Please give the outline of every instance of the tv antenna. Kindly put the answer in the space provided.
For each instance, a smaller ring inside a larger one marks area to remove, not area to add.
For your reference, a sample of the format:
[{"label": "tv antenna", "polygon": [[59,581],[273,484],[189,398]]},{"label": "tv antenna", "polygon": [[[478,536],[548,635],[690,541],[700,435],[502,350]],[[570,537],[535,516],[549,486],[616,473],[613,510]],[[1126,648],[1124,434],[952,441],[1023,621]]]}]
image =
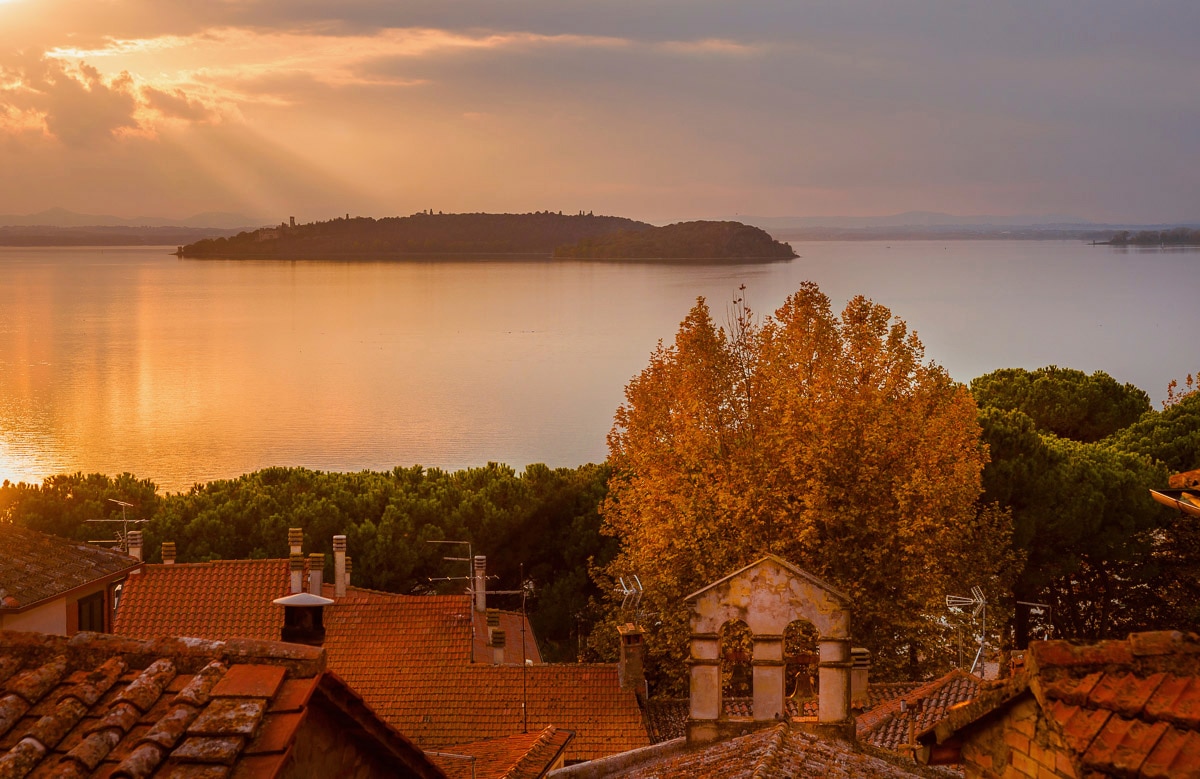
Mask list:
[{"label": "tv antenna", "polygon": [[1030,617],[1039,617],[1039,622],[1044,623],[1039,626],[1044,632],[1044,638],[1048,639],[1053,636],[1054,626],[1052,619],[1052,607],[1048,604],[1032,602],[1016,601],[1017,605],[1027,608]]},{"label": "tv antenna", "polygon": [[974,585],[971,589],[971,597],[951,595],[946,596],[946,604],[949,608],[959,610],[971,609],[972,620],[982,617],[981,630],[979,637],[979,647],[969,671],[973,674],[980,665],[986,645],[986,609],[987,605],[986,598],[981,588]]},{"label": "tv antenna", "polygon": [[115,544],[114,548],[128,554],[128,534],[130,525],[138,525],[146,523],[148,519],[129,519],[125,511],[129,508],[136,508],[136,504],[131,503],[120,500],[109,498],[108,501],[121,506],[122,518],[89,519],[84,521],[90,523],[121,523],[121,527],[115,531],[116,539],[91,540],[87,543],[111,545]]}]

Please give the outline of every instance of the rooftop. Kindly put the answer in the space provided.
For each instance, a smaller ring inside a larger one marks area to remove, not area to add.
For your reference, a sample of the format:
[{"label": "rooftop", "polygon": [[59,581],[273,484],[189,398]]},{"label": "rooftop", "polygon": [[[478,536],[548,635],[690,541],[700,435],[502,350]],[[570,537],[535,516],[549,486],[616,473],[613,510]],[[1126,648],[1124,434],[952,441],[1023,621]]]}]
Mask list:
[{"label": "rooftop", "polygon": [[337,710],[341,720],[368,733],[373,746],[398,773],[435,779],[441,775],[411,743],[377,719],[342,681],[326,670],[323,650],[298,645],[244,640],[222,642],[171,638],[140,640],[83,632],[70,638],[33,633],[0,632],[0,777],[206,776],[273,777],[283,768],[315,701]]},{"label": "rooftop", "polygon": [[1132,634],[1126,639],[1081,646],[1062,641],[1034,642],[1026,653],[1026,670],[1015,678],[987,685],[975,702],[956,710],[921,741],[941,743],[1024,695],[1032,694],[1070,752],[1077,776],[1164,777],[1200,776],[1200,637],[1193,633],[1164,631]]},{"label": "rooftop", "polygon": [[473,756],[473,761],[447,753],[433,753],[432,757],[449,779],[540,779],[555,765],[574,733],[549,726],[541,730],[456,746],[451,753]]},{"label": "rooftop", "polygon": [[137,567],[140,561],[123,553],[43,533],[10,523],[0,522],[0,610],[20,610],[40,602],[58,597],[76,588]]}]

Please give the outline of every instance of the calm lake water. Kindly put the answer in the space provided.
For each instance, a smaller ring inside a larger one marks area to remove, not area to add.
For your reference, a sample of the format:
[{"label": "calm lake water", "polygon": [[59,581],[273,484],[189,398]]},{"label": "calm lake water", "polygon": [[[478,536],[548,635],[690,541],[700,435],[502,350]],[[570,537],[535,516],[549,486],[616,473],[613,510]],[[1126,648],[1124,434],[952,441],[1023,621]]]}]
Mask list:
[{"label": "calm lake water", "polygon": [[328,470],[386,469],[417,464],[454,469],[497,461],[519,468],[532,462],[572,466],[606,457],[605,437],[627,381],[644,367],[659,338],[669,341],[698,295],[706,296],[720,322],[741,283],[758,313],[772,312],[805,279],[816,281],[838,308],[859,292],[889,307],[921,335],[928,356],[963,382],[996,368],[1057,365],[1107,372],[1162,399],[1169,381],[1200,369],[1193,345],[1200,328],[1195,251],[1136,251],[1063,242],[825,242],[793,244],[802,257],[787,263],[717,266],[578,262],[296,263],[183,261],[158,248],[0,248],[0,479],[31,481],[57,472],[132,472],[172,491],[272,465],[299,465]]}]

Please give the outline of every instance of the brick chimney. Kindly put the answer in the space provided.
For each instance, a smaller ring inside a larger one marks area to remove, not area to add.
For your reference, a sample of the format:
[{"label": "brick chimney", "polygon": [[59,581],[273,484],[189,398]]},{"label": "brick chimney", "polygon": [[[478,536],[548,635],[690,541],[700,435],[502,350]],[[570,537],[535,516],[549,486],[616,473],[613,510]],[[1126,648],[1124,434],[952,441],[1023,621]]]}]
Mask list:
[{"label": "brick chimney", "polygon": [[335,596],[340,599],[346,595],[346,589],[349,583],[347,568],[347,543],[345,535],[334,535],[333,540],[334,566],[334,576]]},{"label": "brick chimney", "polygon": [[620,654],[618,666],[619,681],[621,689],[635,692],[644,697],[647,691],[644,673],[644,633],[640,627],[632,623],[627,623],[618,627],[620,635]]},{"label": "brick chimney", "polygon": [[290,574],[290,593],[294,595],[303,592],[303,579],[305,563],[305,559],[302,554],[296,553],[290,556],[289,568]]},{"label": "brick chimney", "polygon": [[303,532],[302,528],[293,528],[288,529],[289,556],[294,556],[302,553],[303,539]]},{"label": "brick chimney", "polygon": [[175,563],[176,555],[176,543],[168,541],[163,543],[161,547],[162,559],[164,565],[172,565]]},{"label": "brick chimney", "polygon": [[308,591],[315,595],[322,595],[323,575],[325,560],[325,555],[322,553],[312,553],[308,556],[309,580],[309,584]]},{"label": "brick chimney", "polygon": [[473,562],[474,575],[473,580],[474,608],[477,612],[486,612],[486,557],[482,555],[475,555]]},{"label": "brick chimney", "polygon": [[139,561],[143,561],[143,532],[138,530],[133,530],[128,532],[127,537],[127,553]]}]

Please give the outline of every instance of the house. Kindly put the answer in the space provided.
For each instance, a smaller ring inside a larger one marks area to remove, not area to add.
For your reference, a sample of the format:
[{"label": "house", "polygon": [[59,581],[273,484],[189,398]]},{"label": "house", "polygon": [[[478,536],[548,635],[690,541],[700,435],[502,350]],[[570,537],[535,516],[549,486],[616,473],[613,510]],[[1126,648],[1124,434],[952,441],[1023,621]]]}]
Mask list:
[{"label": "house", "polygon": [[345,537],[336,535],[333,583],[324,582],[324,555],[302,555],[297,528],[290,537],[293,554],[288,560],[221,561],[195,564],[170,563],[148,566],[129,582],[116,618],[115,631],[130,636],[186,635],[210,639],[248,638],[279,639],[285,624],[285,608],[272,602],[291,593],[319,593],[329,601],[322,609],[323,645],[331,668],[386,721],[426,750],[462,753],[463,746],[518,735],[539,734],[552,727],[575,734],[563,747],[562,759],[569,764],[626,751],[650,744],[636,690],[622,688],[616,664],[543,664],[531,627],[522,614],[486,608],[485,560],[479,556],[471,595],[409,596],[368,590],[348,584]]},{"label": "house", "polygon": [[242,639],[225,642],[170,638],[140,640],[83,632],[70,638],[34,633],[0,631],[0,777],[241,777],[295,779],[315,777],[404,777],[412,779],[445,779],[445,774],[404,737],[380,719],[345,682],[326,668],[326,654],[321,648]]},{"label": "house", "polygon": [[10,523],[0,522],[0,630],[20,630],[69,635],[81,630],[107,632],[112,629],[112,614],[124,581],[141,567],[141,560],[120,552],[68,540]]},{"label": "house", "polygon": [[856,717],[856,730],[858,741],[911,757],[917,747],[919,737],[929,732],[959,707],[975,699],[978,695],[983,682],[980,678],[960,669],[954,669],[941,677],[918,685],[886,700],[880,701]]},{"label": "house", "polygon": [[[925,767],[856,739],[852,702],[867,700],[865,684],[855,693],[850,635],[851,603],[847,597],[813,575],[780,558],[769,555],[684,598],[690,609],[689,706],[686,736],[649,747],[554,771],[551,779],[680,779],[703,776],[742,779],[762,777],[875,777],[897,779],[918,776],[954,776],[948,769]],[[819,681],[815,711],[809,716],[800,706],[790,711],[785,693],[783,642],[788,625],[797,620],[809,622],[817,631]],[[747,710],[727,706],[722,694],[720,628],[732,621],[744,622],[752,636],[753,697]]]},{"label": "house", "polygon": [[974,702],[951,712],[949,718],[918,739],[922,747],[919,756],[926,763],[962,762],[967,779],[975,777],[1142,777],[1146,779],[1200,777],[1200,636],[1171,631],[1132,634],[1126,639],[1079,646],[1063,641],[1033,642],[1026,652],[1024,669],[1012,678],[989,685]]}]

